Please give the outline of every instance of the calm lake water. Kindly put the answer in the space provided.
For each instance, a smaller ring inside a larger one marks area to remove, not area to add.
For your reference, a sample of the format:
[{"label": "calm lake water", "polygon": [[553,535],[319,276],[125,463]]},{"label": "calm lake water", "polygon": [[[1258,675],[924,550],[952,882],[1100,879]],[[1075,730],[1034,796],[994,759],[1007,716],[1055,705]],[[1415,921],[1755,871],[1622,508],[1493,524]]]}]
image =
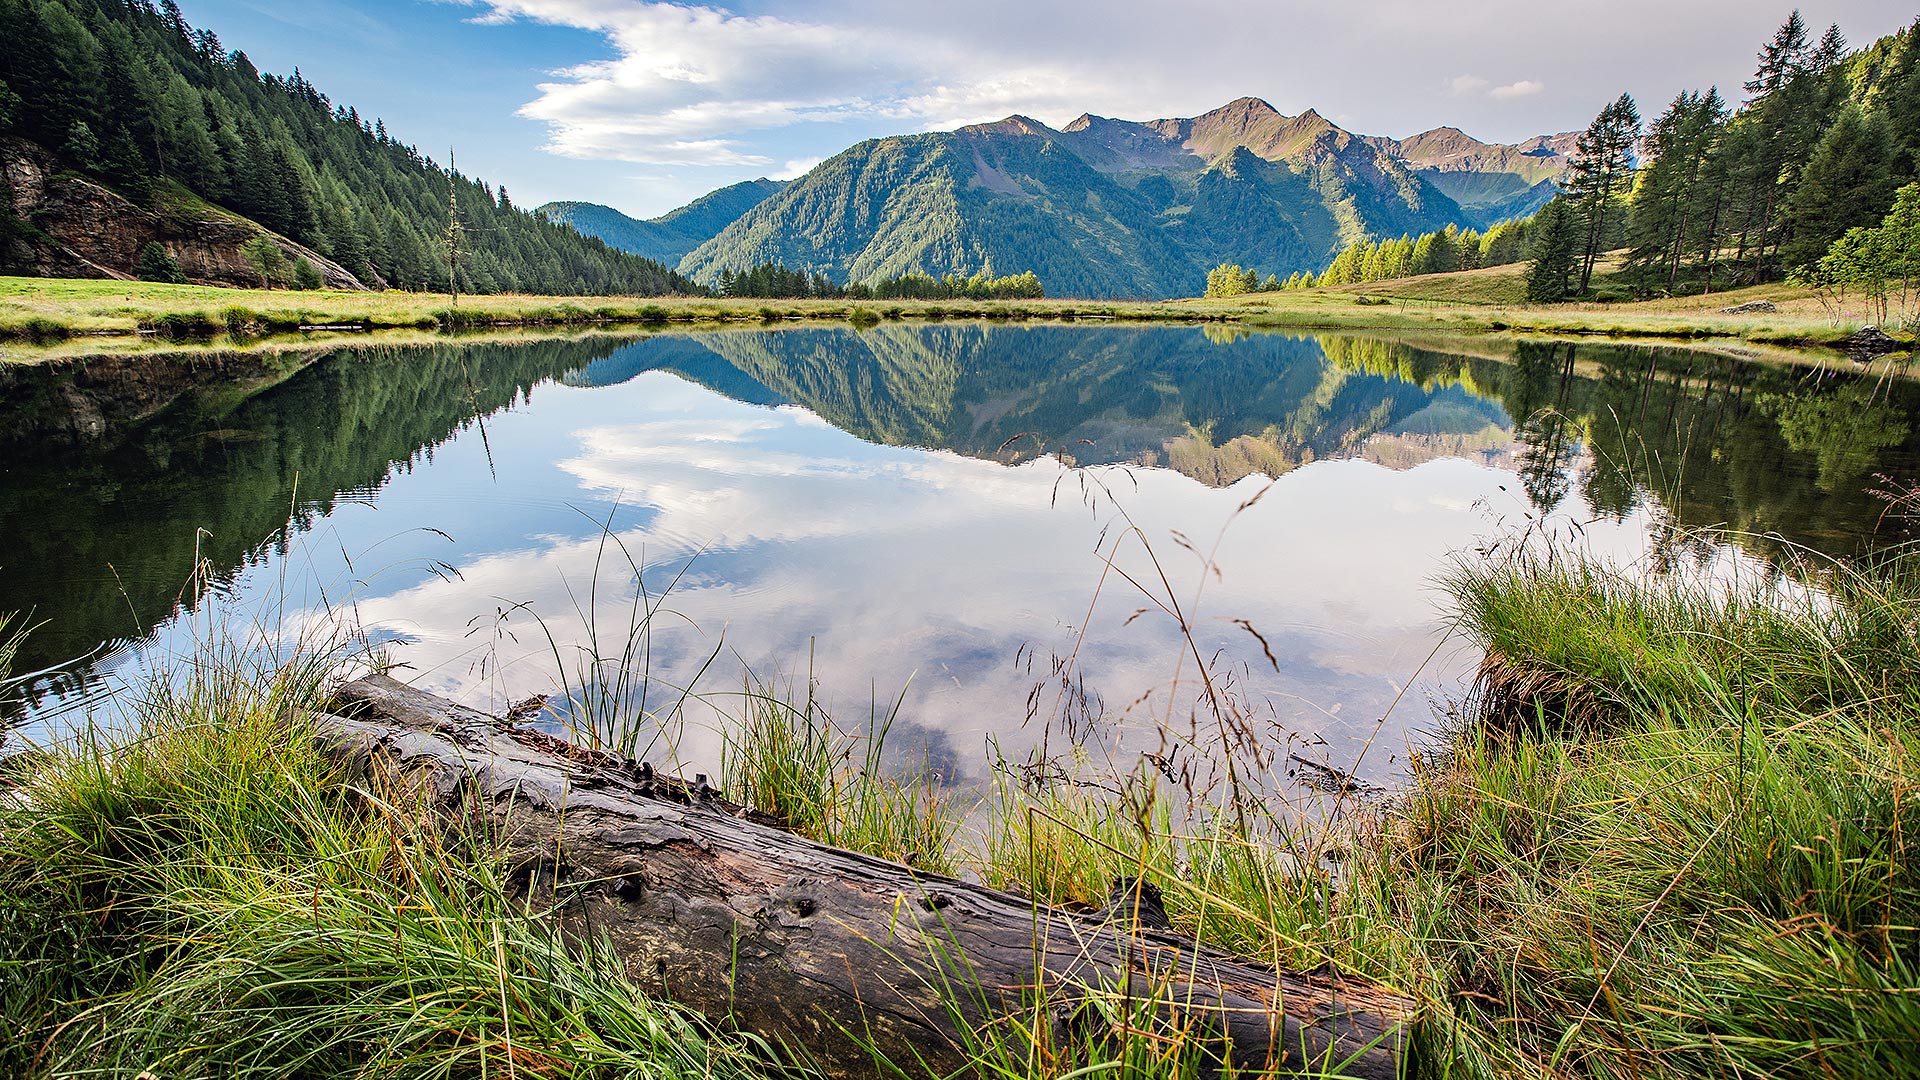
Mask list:
[{"label": "calm lake water", "polygon": [[[177,664],[211,617],[291,627],[343,621],[383,647],[411,682],[494,711],[576,677],[583,644],[616,655],[628,640],[639,577],[650,605],[648,709],[671,707],[688,685],[705,696],[655,756],[711,766],[746,673],[789,687],[811,681],[836,718],[855,723],[901,699],[892,739],[924,751],[951,776],[981,777],[995,756],[1127,762],[1219,741],[1193,720],[1203,664],[1281,764],[1297,755],[1390,783],[1479,658],[1447,635],[1438,572],[1529,526],[1647,568],[1704,563],[1757,570],[1791,544],[1845,556],[1904,538],[1870,489],[1920,478],[1914,386],[1875,371],[1786,369],[1671,349],[1461,340],[1448,347],[1350,337],[1299,338],[1197,328],[951,324],[665,333],[641,338],[346,348],[315,356],[203,355],[190,361],[123,358],[0,370],[0,604],[44,619],[16,670],[50,669],[15,716],[14,745],[72,723],[79,702],[112,719],[147,673]],[[1692,530],[1720,524],[1740,531],[1732,542],[1703,541]]]}]

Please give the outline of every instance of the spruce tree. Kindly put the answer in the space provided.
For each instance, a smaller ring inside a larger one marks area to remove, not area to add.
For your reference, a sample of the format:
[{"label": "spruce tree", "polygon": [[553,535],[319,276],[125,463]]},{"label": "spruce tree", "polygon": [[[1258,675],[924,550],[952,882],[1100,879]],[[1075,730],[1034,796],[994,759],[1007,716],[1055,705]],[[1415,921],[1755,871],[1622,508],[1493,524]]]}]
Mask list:
[{"label": "spruce tree", "polygon": [[185,279],[180,266],[164,246],[156,242],[149,242],[143,248],[136,267],[136,276],[143,281],[169,283],[183,283]]},{"label": "spruce tree", "polygon": [[1886,212],[1895,191],[1888,133],[1882,121],[1852,105],[1843,108],[1808,160],[1787,214],[1786,229],[1792,238],[1782,250],[1782,259],[1790,268],[1817,261],[1849,228],[1876,220]]},{"label": "spruce tree", "polygon": [[1529,301],[1550,303],[1567,300],[1572,290],[1572,281],[1579,269],[1579,225],[1566,197],[1556,197],[1534,219],[1531,265],[1527,281],[1527,297]]},{"label": "spruce tree", "polygon": [[1632,250],[1628,264],[1639,270],[1643,281],[1650,286],[1657,281],[1673,292],[1691,240],[1704,229],[1705,181],[1709,179],[1708,165],[1717,148],[1727,114],[1716,89],[1704,94],[1684,91],[1650,129],[1647,137],[1654,160],[1643,170],[1632,200],[1629,239]]}]

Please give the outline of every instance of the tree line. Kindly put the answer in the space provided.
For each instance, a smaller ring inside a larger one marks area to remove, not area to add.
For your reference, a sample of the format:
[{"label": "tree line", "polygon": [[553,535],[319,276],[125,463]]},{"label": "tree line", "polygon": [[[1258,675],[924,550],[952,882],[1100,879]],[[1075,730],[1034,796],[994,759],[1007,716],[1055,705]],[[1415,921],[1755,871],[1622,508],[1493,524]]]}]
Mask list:
[{"label": "tree line", "polygon": [[981,300],[996,299],[1045,298],[1045,290],[1039,278],[1032,272],[996,277],[989,268],[969,276],[951,273],[939,278],[921,274],[907,274],[875,281],[836,285],[822,272],[787,268],[778,262],[767,262],[743,271],[722,270],[718,283],[718,293],[725,297],[801,299],[811,298],[876,300],[899,299],[936,300],[966,299]]},{"label": "tree line", "polygon": [[1530,220],[1500,223],[1484,232],[1452,226],[1416,237],[1404,235],[1396,239],[1362,239],[1345,247],[1322,273],[1296,272],[1284,280],[1270,273],[1263,281],[1255,270],[1225,262],[1209,273],[1205,296],[1214,297],[1362,283],[1511,264],[1527,258]]},{"label": "tree line", "polygon": [[[0,0],[0,134],[33,141],[73,169],[148,207],[180,190],[228,208],[333,260],[370,285],[410,289],[567,294],[651,294],[705,291],[657,263],[624,252],[516,207],[505,190],[441,166],[351,107],[334,104],[297,71],[286,77],[259,72],[243,52],[227,50],[211,30],[191,27],[170,0]],[[10,218],[11,199],[0,197],[0,263],[32,230],[31,223]],[[460,239],[456,276],[449,280],[448,232]]]}]

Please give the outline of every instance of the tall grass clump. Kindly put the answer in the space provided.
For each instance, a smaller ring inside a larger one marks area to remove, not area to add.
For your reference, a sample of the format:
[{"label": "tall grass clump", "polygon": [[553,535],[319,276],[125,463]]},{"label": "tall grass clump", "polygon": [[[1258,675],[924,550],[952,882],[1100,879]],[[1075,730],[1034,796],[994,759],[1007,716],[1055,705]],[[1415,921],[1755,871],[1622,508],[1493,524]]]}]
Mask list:
[{"label": "tall grass clump", "polygon": [[750,676],[740,698],[745,708],[726,733],[721,758],[722,784],[728,796],[777,820],[781,826],[816,841],[897,861],[934,873],[950,874],[956,870],[957,797],[923,760],[890,761],[886,742],[905,694],[883,713],[876,703],[864,733],[839,727],[816,697],[810,677],[804,692],[782,690]]},{"label": "tall grass clump", "polygon": [[1920,1074],[1920,883],[1912,844],[1920,823],[1920,564],[1909,550],[1868,566],[1802,565],[1803,587],[1774,580],[1714,582],[1682,574],[1631,576],[1586,558],[1519,550],[1486,565],[1463,565],[1445,581],[1458,606],[1458,625],[1487,649],[1478,698],[1442,753],[1431,755],[1356,868],[1343,901],[1347,918],[1386,931],[1372,961],[1400,971],[1402,985],[1421,987],[1451,1060],[1467,1073],[1594,1076],[1897,1076]]},{"label": "tall grass clump", "polygon": [[1484,564],[1461,564],[1442,582],[1457,606],[1456,625],[1486,649],[1477,684],[1479,720],[1503,726],[1545,722],[1577,728],[1633,716],[1709,706],[1716,714],[1816,715],[1826,709],[1848,711],[1920,708],[1920,642],[1915,639],[1916,597],[1920,597],[1920,555],[1900,552],[1863,568],[1805,557],[1785,575],[1728,579],[1678,573],[1651,579],[1625,574],[1589,558],[1526,548]]},{"label": "tall grass clump", "polygon": [[217,651],[144,705],[138,735],[117,745],[90,738],[49,752],[0,809],[0,997],[10,1028],[0,1039],[0,1075],[27,1077],[282,1077],[615,1076],[748,1078],[760,1075],[760,1046],[714,1035],[675,1009],[643,997],[612,957],[565,943],[537,905],[511,899],[486,830],[447,829],[394,777],[351,775],[319,747],[301,712],[322,702],[313,666],[292,664],[292,677],[261,681],[225,664]]},{"label": "tall grass clump", "polygon": [[1005,783],[999,785],[978,861],[982,876],[992,884],[1021,891],[1046,904],[1088,910],[1134,903],[1127,883],[1140,879],[1154,886],[1172,927],[1193,940],[1280,968],[1315,968],[1334,959],[1333,917],[1336,892],[1328,857],[1341,858],[1354,834],[1352,822],[1302,819],[1290,813],[1251,820],[1217,805],[1187,808],[1161,782],[1138,777],[1120,790],[1052,785],[1038,789]]}]

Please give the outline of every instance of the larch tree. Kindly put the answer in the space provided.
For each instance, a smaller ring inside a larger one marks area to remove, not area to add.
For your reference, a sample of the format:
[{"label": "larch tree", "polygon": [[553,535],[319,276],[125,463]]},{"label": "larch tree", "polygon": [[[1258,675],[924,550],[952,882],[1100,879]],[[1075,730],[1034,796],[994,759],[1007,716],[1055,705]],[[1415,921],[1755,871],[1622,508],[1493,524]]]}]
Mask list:
[{"label": "larch tree", "polygon": [[1609,223],[1618,224],[1613,210],[1630,189],[1636,159],[1634,149],[1640,134],[1640,116],[1631,96],[1624,94],[1604,108],[1577,140],[1568,187],[1585,229],[1579,252],[1579,293],[1589,290],[1594,266],[1607,245]]},{"label": "larch tree", "polygon": [[1786,230],[1791,236],[1781,254],[1788,267],[1802,265],[1819,259],[1851,226],[1883,216],[1892,201],[1895,185],[1891,170],[1890,135],[1879,118],[1851,105],[1842,109],[1809,158],[1786,215]]}]

